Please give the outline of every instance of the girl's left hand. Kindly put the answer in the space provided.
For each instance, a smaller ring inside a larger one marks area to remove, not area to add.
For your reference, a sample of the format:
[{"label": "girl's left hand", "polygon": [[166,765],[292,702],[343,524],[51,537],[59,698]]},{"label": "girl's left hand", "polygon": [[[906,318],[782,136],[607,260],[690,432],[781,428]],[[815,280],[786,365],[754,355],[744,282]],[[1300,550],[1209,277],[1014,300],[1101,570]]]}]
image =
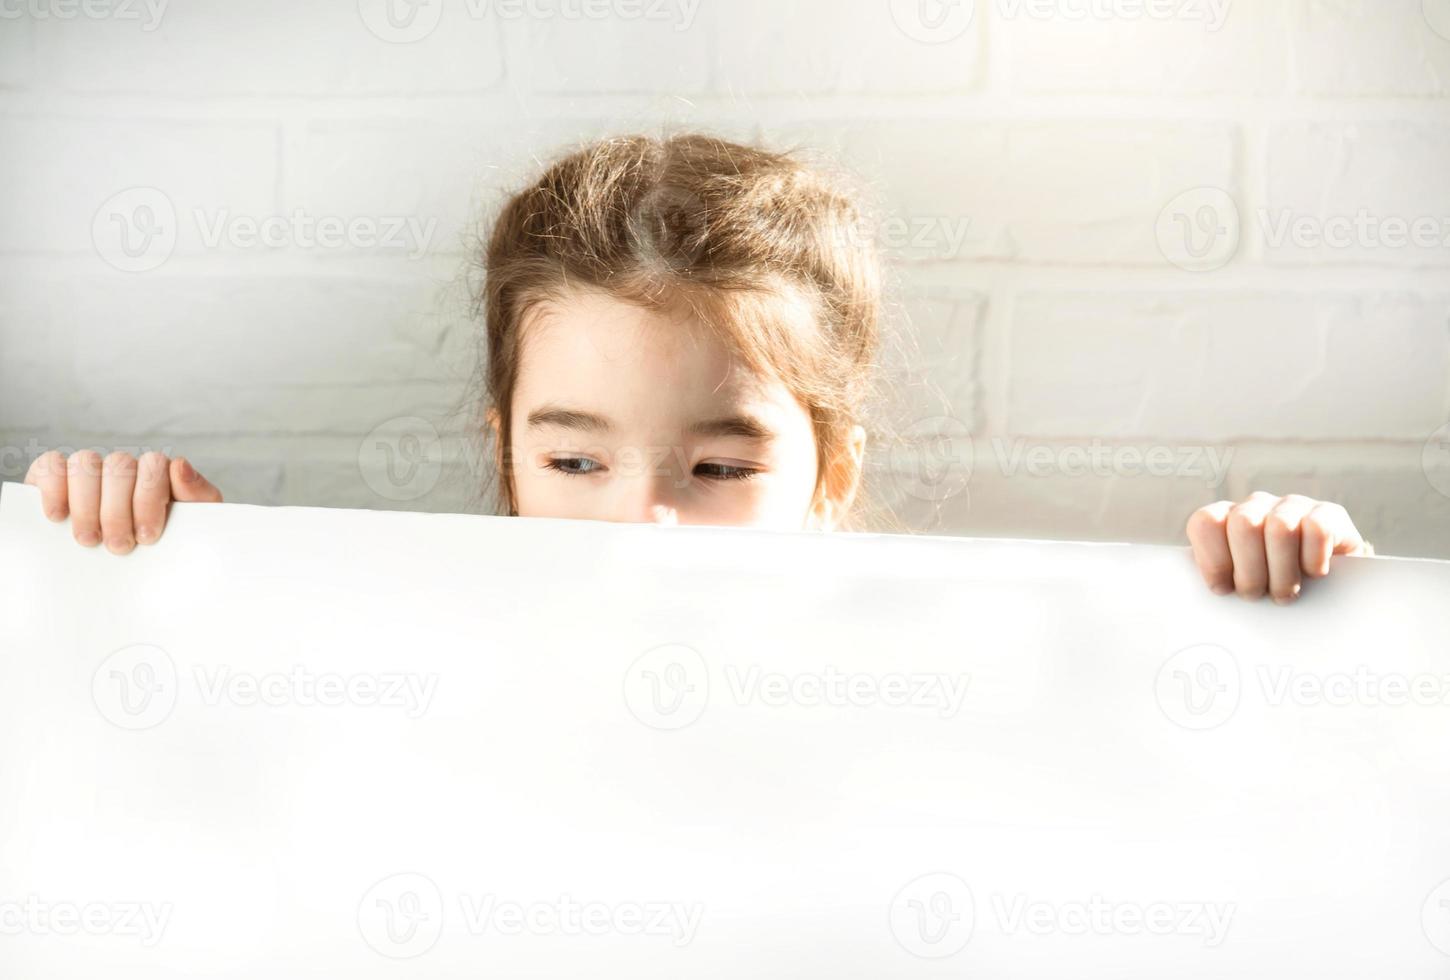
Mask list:
[{"label": "girl's left hand", "polygon": [[1299,495],[1278,496],[1258,490],[1243,502],[1219,501],[1196,510],[1187,522],[1187,532],[1196,562],[1208,586],[1218,595],[1233,592],[1250,601],[1269,593],[1277,604],[1287,604],[1299,596],[1303,576],[1322,577],[1329,572],[1331,555],[1374,555],[1373,546],[1365,541],[1342,506]]}]

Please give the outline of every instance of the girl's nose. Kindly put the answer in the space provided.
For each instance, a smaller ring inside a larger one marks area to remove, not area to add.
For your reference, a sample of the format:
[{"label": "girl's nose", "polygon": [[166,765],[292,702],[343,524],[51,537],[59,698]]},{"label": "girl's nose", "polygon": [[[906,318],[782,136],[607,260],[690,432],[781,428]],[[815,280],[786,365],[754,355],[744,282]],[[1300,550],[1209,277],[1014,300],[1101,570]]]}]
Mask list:
[{"label": "girl's nose", "polygon": [[678,503],[667,479],[646,479],[634,481],[622,481],[614,502],[613,513],[609,519],[621,523],[635,523],[671,526],[680,523]]}]

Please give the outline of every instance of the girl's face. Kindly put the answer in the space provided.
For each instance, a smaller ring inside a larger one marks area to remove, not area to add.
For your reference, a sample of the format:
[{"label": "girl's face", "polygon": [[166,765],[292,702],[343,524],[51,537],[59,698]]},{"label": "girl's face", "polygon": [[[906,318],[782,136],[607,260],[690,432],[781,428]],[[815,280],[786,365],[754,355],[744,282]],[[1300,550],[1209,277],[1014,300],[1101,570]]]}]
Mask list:
[{"label": "girl's face", "polygon": [[[811,418],[780,381],[753,376],[703,325],[638,308],[601,293],[578,291],[565,300],[536,304],[526,317],[511,419],[515,501],[521,516],[674,524],[730,525],[796,529],[831,526],[837,506],[817,496],[817,452]],[[860,437],[853,440],[852,457],[859,459]]]}]

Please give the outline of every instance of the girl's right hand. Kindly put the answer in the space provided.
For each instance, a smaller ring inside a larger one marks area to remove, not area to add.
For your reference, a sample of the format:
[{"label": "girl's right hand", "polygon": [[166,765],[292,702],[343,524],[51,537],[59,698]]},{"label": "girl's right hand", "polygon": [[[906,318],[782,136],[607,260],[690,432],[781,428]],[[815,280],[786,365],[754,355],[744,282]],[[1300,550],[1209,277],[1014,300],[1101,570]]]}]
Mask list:
[{"label": "girl's right hand", "polygon": [[74,539],[83,546],[92,548],[103,541],[110,553],[128,554],[138,542],[146,545],[158,541],[164,529],[170,502],[222,502],[222,494],[183,458],[170,459],[159,451],[143,454],[139,460],[126,453],[114,452],[102,459],[98,453],[88,450],[75,453],[68,459],[57,451],[46,452],[32,463],[24,482],[40,488],[45,516],[57,523],[71,517]]}]

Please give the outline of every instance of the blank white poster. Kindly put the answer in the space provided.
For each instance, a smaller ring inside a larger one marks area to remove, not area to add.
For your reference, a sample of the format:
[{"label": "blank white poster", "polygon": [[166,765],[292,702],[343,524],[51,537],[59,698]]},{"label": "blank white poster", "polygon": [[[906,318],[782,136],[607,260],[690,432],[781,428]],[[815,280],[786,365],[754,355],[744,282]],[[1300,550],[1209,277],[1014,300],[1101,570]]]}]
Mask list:
[{"label": "blank white poster", "polygon": [[175,504],[163,542],[121,558],[73,544],[68,526],[46,521],[33,488],[6,483],[0,502],[0,976],[20,978],[633,978],[1447,977],[1450,966],[1450,562],[1345,558],[1289,608],[1211,595],[1182,548],[629,526],[468,516]]}]

